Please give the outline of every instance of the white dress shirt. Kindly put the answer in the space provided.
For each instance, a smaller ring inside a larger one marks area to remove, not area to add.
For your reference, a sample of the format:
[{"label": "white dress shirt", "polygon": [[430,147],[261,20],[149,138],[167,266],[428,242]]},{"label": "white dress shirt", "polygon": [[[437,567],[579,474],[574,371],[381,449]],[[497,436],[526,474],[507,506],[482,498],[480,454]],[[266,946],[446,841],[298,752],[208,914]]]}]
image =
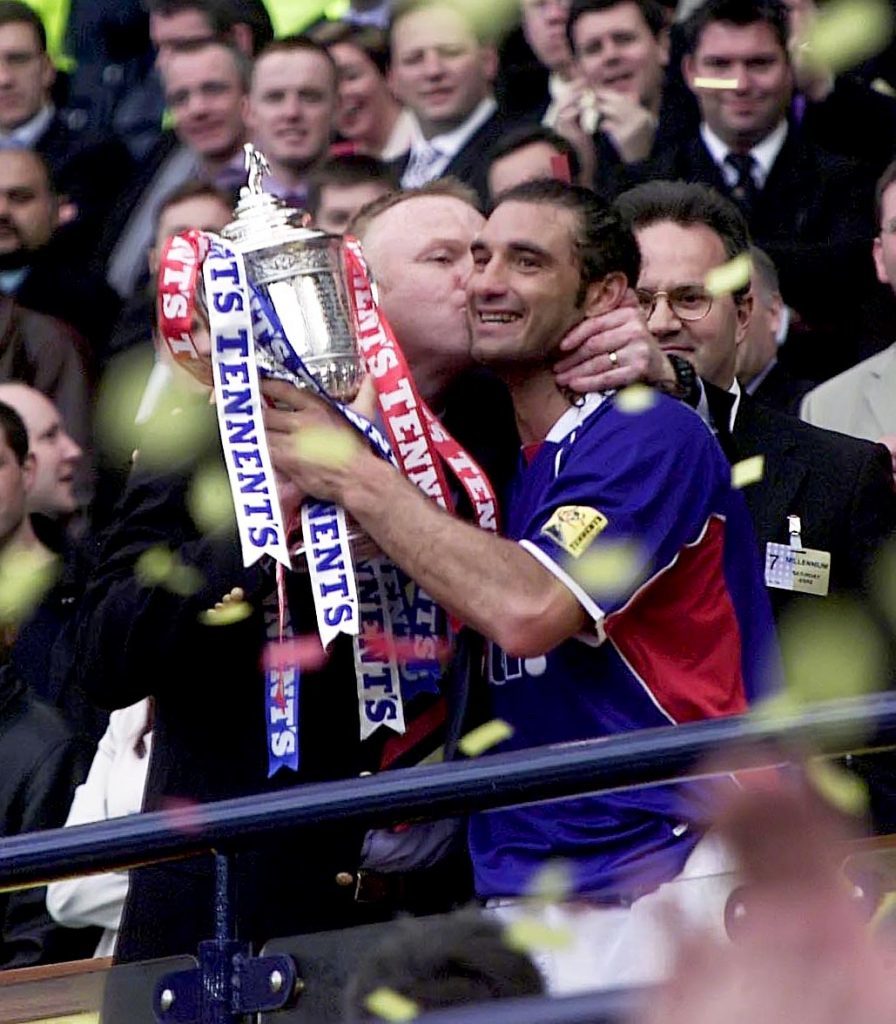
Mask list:
[{"label": "white dress shirt", "polygon": [[469,140],[496,111],[497,107],[494,97],[488,96],[481,101],[461,125],[451,131],[425,139],[419,121],[415,118],[408,163],[400,181],[403,188],[418,187],[441,176],[454,158],[463,148]]},{"label": "white dress shirt", "polygon": [[[787,136],[788,126],[786,119],[782,119],[773,131],[749,151],[753,159],[753,178],[757,187],[761,189],[764,185]],[[736,169],[727,162],[726,157],[734,151],[725,143],[703,122],[700,126],[701,137],[713,160],[719,168],[728,186],[732,188],[738,184],[738,174]]]}]

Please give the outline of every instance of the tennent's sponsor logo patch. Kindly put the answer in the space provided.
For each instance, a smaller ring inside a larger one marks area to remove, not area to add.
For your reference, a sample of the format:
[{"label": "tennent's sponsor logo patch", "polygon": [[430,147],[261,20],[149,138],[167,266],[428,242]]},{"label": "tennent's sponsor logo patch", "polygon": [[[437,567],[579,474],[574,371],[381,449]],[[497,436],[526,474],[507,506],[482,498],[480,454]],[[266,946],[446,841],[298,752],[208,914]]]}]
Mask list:
[{"label": "tennent's sponsor logo patch", "polygon": [[608,523],[607,517],[597,510],[587,506],[562,506],[556,510],[542,529],[542,534],[549,537],[570,555],[577,558],[583,553],[597,536],[604,530]]}]

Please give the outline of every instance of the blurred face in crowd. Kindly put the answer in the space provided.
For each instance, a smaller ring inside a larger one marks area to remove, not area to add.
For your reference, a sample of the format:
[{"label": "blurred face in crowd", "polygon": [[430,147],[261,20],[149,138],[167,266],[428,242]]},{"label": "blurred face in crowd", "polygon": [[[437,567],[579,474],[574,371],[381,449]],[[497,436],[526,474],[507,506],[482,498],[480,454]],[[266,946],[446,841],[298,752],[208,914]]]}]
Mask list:
[{"label": "blurred face in crowd", "polygon": [[558,177],[552,162],[564,156],[546,141],[535,141],[493,161],[488,169],[488,182],[490,195],[493,199],[505,191],[519,184],[537,179]]},{"label": "blurred face in crowd", "polygon": [[[709,128],[731,148],[745,152],[764,139],[783,119],[792,94],[793,82],[788,56],[770,25],[760,21],[742,26],[724,22],[710,23],[703,31],[694,53],[684,58],[683,69],[688,84],[697,97],[703,118]],[[731,89],[698,89],[693,82],[697,76],[736,80],[737,86]]]},{"label": "blurred face in crowd", "polygon": [[336,108],[336,78],[331,62],[322,54],[309,49],[285,52],[275,51],[260,57],[255,64],[247,109],[247,123],[254,138],[275,169],[279,166],[297,172],[313,165],[325,154],[329,145]]},{"label": "blurred face in crowd", "polygon": [[[734,379],[737,348],[743,341],[750,317],[751,303],[749,297],[738,304],[730,294],[712,297],[708,313],[699,319],[684,319],[673,310],[666,295],[658,295],[647,322],[650,330],[664,351],[680,355],[692,363],[699,375],[722,388],[729,388]],[[638,293],[676,292],[683,305],[697,306],[705,300],[704,280],[708,271],[729,261],[722,240],[712,229],[702,224],[684,226],[670,221],[660,221],[635,230],[642,260]]]},{"label": "blurred face in crowd", "polygon": [[461,15],[449,7],[434,6],[406,14],[394,24],[391,37],[392,53],[391,83],[397,95],[417,116],[424,134],[428,137],[450,131],[459,126],[489,93],[497,68],[497,58],[493,48],[480,45],[471,27]]},{"label": "blurred face in crowd", "polygon": [[30,120],[49,102],[50,90],[55,78],[55,71],[47,54],[42,50],[34,27],[24,22],[12,22],[0,26],[0,130],[8,132]]},{"label": "blurred face in crowd", "polygon": [[473,207],[459,199],[447,196],[415,196],[387,209],[371,222],[361,237],[366,257],[378,285],[380,304],[412,366],[434,353],[462,368],[469,364],[470,339],[466,308],[466,285],[472,269],[471,243],[485,221]]},{"label": "blurred face in crowd", "polygon": [[329,51],[338,69],[338,108],[336,118],[336,129],[345,139],[363,141],[379,136],[383,120],[395,106],[395,101],[385,79],[376,65],[364,51],[349,42],[341,42],[330,46]]},{"label": "blurred face in crowd", "polygon": [[0,150],[0,260],[13,254],[23,254],[39,249],[48,242],[58,223],[58,202],[50,189],[45,170],[38,157],[26,150]]},{"label": "blurred face in crowd", "polygon": [[571,0],[522,0],[522,24],[525,37],[540,63],[552,71],[563,73],[567,71],[572,61],[572,56],[566,36],[565,28]]},{"label": "blurred face in crowd", "polygon": [[472,357],[494,367],[530,366],[546,363],[565,333],[585,316],[594,290],[590,286],[583,301],[579,261],[576,255],[577,213],[548,203],[536,203],[511,200],[499,204],[472,245],[474,269],[467,289],[472,336]]},{"label": "blurred face in crowd", "polygon": [[164,73],[171,55],[177,48],[211,41],[215,38],[213,28],[207,16],[198,8],[184,10],[168,14],[152,11],[149,17],[149,32],[152,43],[156,50],[158,67]]},{"label": "blurred face in crowd", "polygon": [[34,482],[34,460],[30,452],[26,459],[24,465],[20,465],[9,443],[4,430],[0,427],[0,547],[10,541],[22,524],[27,512],[27,499]]},{"label": "blurred face in crowd", "polygon": [[896,290],[896,182],[884,189],[881,204],[881,222],[878,236],[874,239],[873,254],[878,280]]},{"label": "blurred face in crowd", "polygon": [[751,282],[751,293],[753,300],[752,312],[743,342],[739,347],[737,361],[737,374],[742,383],[747,383],[765,368],[778,353],[777,333],[780,327],[783,308],[783,301],[780,293],[771,289],[758,272],[754,270]]},{"label": "blurred face in crowd", "polygon": [[214,195],[196,195],[170,204],[160,213],[154,244],[149,257],[151,273],[156,272],[160,255],[165,242],[172,236],[193,229],[218,233],[234,219],[230,206]]},{"label": "blurred face in crowd", "polygon": [[234,54],[226,46],[213,43],[194,51],[175,51],[170,54],[164,70],[165,94],[177,137],[202,159],[216,161],[229,159],[241,146],[245,137],[243,118],[244,88]]},{"label": "blurred face in crowd", "polygon": [[321,230],[335,234],[343,234],[348,224],[363,207],[384,195],[391,190],[388,186],[377,182],[363,182],[356,184],[347,185],[339,184],[326,184],[321,187],[318,207],[314,220],[315,226]]},{"label": "blurred face in crowd", "polygon": [[577,19],[573,28],[574,51],[581,72],[588,85],[595,89],[604,89],[624,94],[641,103],[652,107],[658,104],[663,82],[664,69],[668,62],[668,39],[665,32],[655,38],[637,3],[622,2],[604,10],[585,13]]},{"label": "blurred face in crowd", "polygon": [[29,440],[29,453],[34,458],[34,476],[27,502],[28,511],[51,515],[65,515],[74,512],[78,507],[74,492],[75,470],[83,455],[81,448],[66,432],[58,411],[53,403],[39,391],[21,384],[0,385],[0,399],[18,412],[26,426]]}]

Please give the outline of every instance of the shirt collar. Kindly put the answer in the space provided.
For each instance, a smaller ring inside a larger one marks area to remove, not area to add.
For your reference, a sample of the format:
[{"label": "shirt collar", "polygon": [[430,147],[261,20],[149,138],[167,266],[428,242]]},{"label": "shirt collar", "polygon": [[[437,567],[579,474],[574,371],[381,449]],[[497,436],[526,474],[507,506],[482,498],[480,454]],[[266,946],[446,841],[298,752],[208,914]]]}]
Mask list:
[{"label": "shirt collar", "polygon": [[765,379],[778,363],[777,357],[773,357],[756,375],[754,378],[747,383],[744,389],[748,395],[754,395]]},{"label": "shirt collar", "polygon": [[491,95],[482,100],[461,125],[451,131],[425,139],[418,121],[415,117],[414,132],[411,149],[415,151],[429,147],[435,150],[443,156],[452,157],[457,154],[468,140],[493,114],[497,108],[496,102]]},{"label": "shirt collar", "polygon": [[556,444],[561,442],[582,424],[602,403],[609,393],[599,393],[595,392],[585,395],[581,403],[571,407],[563,413],[546,435],[545,441]]},{"label": "shirt collar", "polygon": [[[763,186],[786,139],[788,128],[787,119],[782,119],[772,132],[749,151],[756,161],[755,181],[759,188]],[[701,137],[714,162],[721,168],[725,167],[725,159],[732,149],[716,135],[706,123],[702,122],[700,126]]]},{"label": "shirt collar", "polygon": [[734,398],[731,408],[729,423],[729,432],[733,434],[737,414],[742,396],[742,392],[738,381],[735,377],[730,387],[727,390]]},{"label": "shirt collar", "polygon": [[0,144],[6,148],[14,147],[31,148],[46,130],[55,113],[55,108],[53,104],[47,104],[29,120],[7,133],[0,132]]}]

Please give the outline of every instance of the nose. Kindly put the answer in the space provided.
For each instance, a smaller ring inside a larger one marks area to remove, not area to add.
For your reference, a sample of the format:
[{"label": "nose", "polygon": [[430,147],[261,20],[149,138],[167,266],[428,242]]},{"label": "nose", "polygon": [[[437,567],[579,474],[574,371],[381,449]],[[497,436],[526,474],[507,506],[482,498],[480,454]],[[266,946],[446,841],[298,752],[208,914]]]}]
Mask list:
[{"label": "nose", "polygon": [[64,458],[68,461],[74,462],[80,460],[83,454],[83,450],[71,436],[66,433],[63,437],[64,443]]},{"label": "nose", "polygon": [[554,0],[548,3],[545,13],[545,20],[551,25],[561,24],[565,26],[568,18],[569,10],[569,3],[565,0]]},{"label": "nose", "polygon": [[422,68],[424,76],[428,78],[439,78],[444,72],[444,63],[440,54],[435,50],[428,50],[425,54]]},{"label": "nose", "polygon": [[477,265],[469,280],[469,287],[477,299],[486,300],[498,298],[506,294],[507,290],[507,285],[501,262],[495,254],[486,263]]},{"label": "nose", "polygon": [[655,337],[661,337],[678,332],[681,328],[681,322],[670,304],[666,295],[658,294],[655,298],[654,307],[647,319],[648,328]]}]

